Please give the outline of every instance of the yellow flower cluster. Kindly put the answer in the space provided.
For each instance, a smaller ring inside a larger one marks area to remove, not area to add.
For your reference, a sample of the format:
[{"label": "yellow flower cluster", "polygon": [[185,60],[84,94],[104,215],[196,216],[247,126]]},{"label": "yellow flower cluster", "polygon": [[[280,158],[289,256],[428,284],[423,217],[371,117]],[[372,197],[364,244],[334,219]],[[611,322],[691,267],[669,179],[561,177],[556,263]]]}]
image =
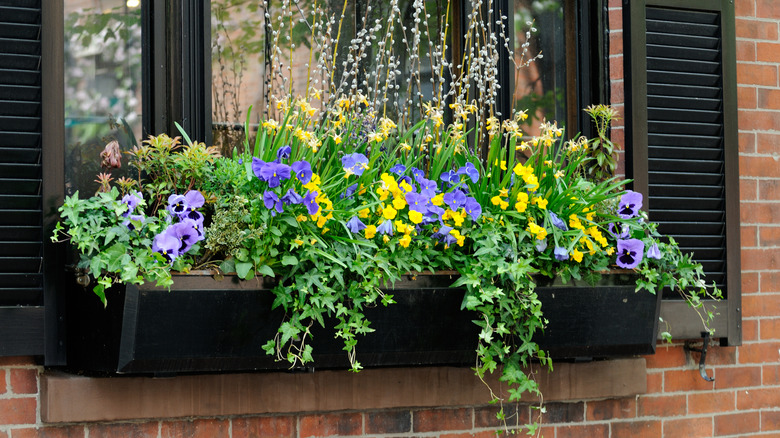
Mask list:
[{"label": "yellow flower cluster", "polygon": [[[323,227],[328,220],[333,218],[333,205],[331,201],[320,187],[321,179],[318,174],[314,173],[308,183],[303,187],[312,192],[317,192],[318,194],[316,201],[320,208],[314,215],[311,215],[311,220],[315,222],[319,228],[323,229],[322,233],[324,234],[328,229]],[[303,221],[300,215],[297,219],[300,223],[305,220],[305,215]]]}]

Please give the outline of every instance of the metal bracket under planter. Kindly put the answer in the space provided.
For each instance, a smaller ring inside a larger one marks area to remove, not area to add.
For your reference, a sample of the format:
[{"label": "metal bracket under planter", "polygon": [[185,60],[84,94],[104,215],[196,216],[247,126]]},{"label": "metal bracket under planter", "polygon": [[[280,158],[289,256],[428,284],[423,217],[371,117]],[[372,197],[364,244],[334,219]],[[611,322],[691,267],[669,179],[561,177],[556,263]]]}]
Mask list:
[{"label": "metal bracket under planter", "polygon": [[[271,310],[273,283],[264,280],[240,281],[232,275],[218,281],[208,275],[177,276],[171,291],[149,285],[129,285],[109,301],[109,309],[91,309],[98,315],[79,315],[89,323],[80,325],[89,333],[78,338],[87,344],[80,346],[78,355],[90,355],[94,343],[95,358],[79,357],[69,363],[72,368],[113,373],[136,373],[162,375],[180,373],[255,370],[283,370],[290,366],[285,362],[276,362],[262,351],[262,345],[274,337],[283,317],[281,309]],[[478,332],[475,313],[460,310],[465,290],[448,288],[456,278],[452,273],[408,275],[391,290],[397,304],[367,309],[366,315],[375,331],[359,338],[358,359],[364,367],[438,365],[473,366]],[[533,338],[555,358],[610,357],[654,353],[660,300],[648,293],[634,293],[634,280],[619,275],[596,286],[541,284],[536,289],[549,323],[544,333]],[[345,369],[349,365],[341,341],[333,338],[332,330],[313,327],[314,366],[318,369]],[[97,328],[95,321],[106,326]]]}]

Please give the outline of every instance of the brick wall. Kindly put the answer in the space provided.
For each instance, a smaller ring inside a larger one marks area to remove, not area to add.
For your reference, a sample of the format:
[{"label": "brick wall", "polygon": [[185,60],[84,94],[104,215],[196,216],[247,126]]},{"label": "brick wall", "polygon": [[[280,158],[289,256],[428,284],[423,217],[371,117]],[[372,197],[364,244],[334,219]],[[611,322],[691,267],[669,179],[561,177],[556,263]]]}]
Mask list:
[{"label": "brick wall", "polygon": [[[542,434],[547,437],[690,437],[735,436],[780,437],[780,235],[780,0],[736,0],[739,97],[742,236],[743,347],[731,348],[712,347],[707,357],[708,373],[717,379],[710,384],[701,379],[696,368],[697,354],[688,355],[681,344],[659,347],[656,355],[647,357],[647,393],[638,397],[548,404]],[[476,406],[436,409],[402,409],[360,412],[306,413],[296,415],[173,419],[117,423],[46,425],[40,421],[39,373],[44,371],[29,358],[0,358],[0,438],[41,437],[106,437],[110,436],[153,437],[272,437],[356,436],[397,437],[494,437],[493,407]],[[623,110],[622,47],[620,0],[610,0],[611,55],[612,100],[618,110]],[[613,132],[614,140],[623,144],[623,129],[620,120]],[[527,407],[520,408],[521,419],[531,414]]]}]

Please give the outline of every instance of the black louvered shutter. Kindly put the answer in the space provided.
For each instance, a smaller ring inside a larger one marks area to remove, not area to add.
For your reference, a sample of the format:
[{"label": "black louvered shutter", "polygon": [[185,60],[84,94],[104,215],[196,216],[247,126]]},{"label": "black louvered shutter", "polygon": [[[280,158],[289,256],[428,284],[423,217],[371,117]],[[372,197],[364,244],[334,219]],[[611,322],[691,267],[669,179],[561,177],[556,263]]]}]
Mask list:
[{"label": "black louvered shutter", "polygon": [[17,355],[43,355],[44,346],[43,267],[41,128],[41,0],[9,2],[0,1],[0,356]]},{"label": "black louvered shutter", "polygon": [[716,335],[726,337],[732,345],[740,342],[739,298],[740,294],[738,161],[736,99],[734,15],[733,6],[726,0],[642,0],[630,2],[630,9],[626,15],[628,25],[626,81],[631,90],[627,94],[627,144],[629,176],[635,180],[635,189],[646,194],[650,220],[659,223],[659,231],[676,239],[684,251],[691,253],[704,267],[708,283],[715,282],[728,299],[717,308],[729,307],[717,325],[720,329]]},{"label": "black louvered shutter", "polygon": [[716,282],[721,289],[725,289],[726,254],[723,107],[723,87],[721,65],[722,54],[719,13],[652,7],[647,7],[646,16],[648,159],[648,202],[650,219],[658,223],[660,232],[674,237],[685,252],[690,252],[704,266],[708,283]]}]

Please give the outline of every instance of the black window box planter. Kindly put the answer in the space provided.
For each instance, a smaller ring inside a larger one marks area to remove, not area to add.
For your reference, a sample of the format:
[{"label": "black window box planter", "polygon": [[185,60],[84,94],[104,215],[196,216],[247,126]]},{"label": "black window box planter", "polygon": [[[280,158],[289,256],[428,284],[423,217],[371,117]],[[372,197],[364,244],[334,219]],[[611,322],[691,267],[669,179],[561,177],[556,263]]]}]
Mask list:
[{"label": "black window box planter", "polygon": [[[273,299],[267,280],[240,281],[229,275],[219,282],[208,275],[176,276],[174,287],[170,291],[149,285],[117,287],[109,295],[106,309],[90,291],[75,287],[69,291],[67,361],[69,370],[91,373],[124,373],[161,375],[181,373],[288,369],[289,363],[276,361],[264,353],[261,346],[274,336],[283,316],[282,310],[270,310]],[[447,287],[455,280],[453,275],[435,274],[404,278],[392,291],[396,304],[368,309],[366,315],[376,331],[360,338],[358,344],[358,361],[365,367],[439,365],[474,366],[478,331],[473,322],[475,314],[460,310],[464,290]],[[596,287],[548,282],[536,288],[549,323],[544,333],[535,339],[556,359],[602,358],[654,353],[661,298],[645,292],[635,293],[634,276],[622,274],[606,276]],[[348,367],[347,355],[340,340],[334,339],[331,330],[317,327],[313,334],[314,362],[311,366],[317,369],[344,369]]]}]

